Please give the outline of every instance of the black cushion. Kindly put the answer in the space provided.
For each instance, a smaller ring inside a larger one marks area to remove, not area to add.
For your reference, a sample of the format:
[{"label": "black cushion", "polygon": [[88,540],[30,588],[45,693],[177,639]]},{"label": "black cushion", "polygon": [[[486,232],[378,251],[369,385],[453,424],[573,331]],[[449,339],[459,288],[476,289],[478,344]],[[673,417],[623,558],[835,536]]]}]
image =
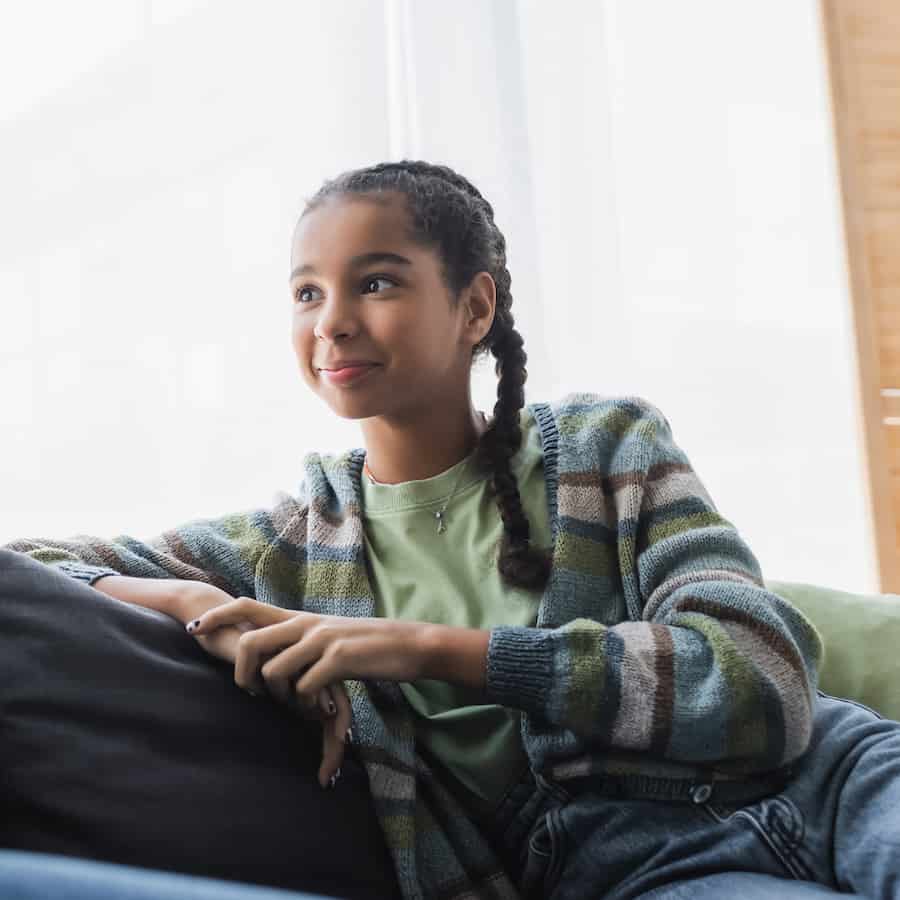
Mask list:
[{"label": "black cushion", "polygon": [[0,846],[74,856],[349,898],[400,896],[393,867],[376,818],[364,769],[349,747],[336,787],[323,790],[316,779],[321,756],[321,727],[266,697],[253,698],[234,683],[234,665],[207,654],[173,617],[120,601],[22,554],[0,549],[0,788],[3,812]]}]

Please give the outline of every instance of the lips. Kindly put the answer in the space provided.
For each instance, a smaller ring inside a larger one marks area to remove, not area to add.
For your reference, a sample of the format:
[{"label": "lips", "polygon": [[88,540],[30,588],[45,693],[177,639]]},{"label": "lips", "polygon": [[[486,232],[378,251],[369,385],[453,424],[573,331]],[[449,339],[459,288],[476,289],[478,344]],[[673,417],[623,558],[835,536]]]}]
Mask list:
[{"label": "lips", "polygon": [[338,369],[333,370],[325,369],[321,369],[321,375],[326,378],[329,382],[341,385],[356,381],[378,368],[378,364],[367,363],[356,365],[345,365]]},{"label": "lips", "polygon": [[348,358],[346,359],[333,361],[328,363],[324,366],[319,366],[319,370],[337,371],[343,368],[376,365],[376,362],[360,358]]}]

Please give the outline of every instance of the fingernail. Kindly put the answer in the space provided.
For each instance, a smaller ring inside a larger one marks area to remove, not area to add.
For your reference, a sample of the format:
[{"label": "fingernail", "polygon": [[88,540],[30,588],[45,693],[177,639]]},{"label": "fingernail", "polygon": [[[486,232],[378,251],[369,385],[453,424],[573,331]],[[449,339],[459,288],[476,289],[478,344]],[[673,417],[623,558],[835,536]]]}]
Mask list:
[{"label": "fingernail", "polygon": [[337,781],[341,774],[341,770],[340,768],[333,774],[329,780],[329,787],[330,789],[334,788]]},{"label": "fingernail", "polygon": [[336,714],[336,707],[333,701],[328,701],[328,713],[332,716]]},{"label": "fingernail", "polygon": [[344,742],[347,743],[353,743],[353,738],[352,727],[346,731]]}]

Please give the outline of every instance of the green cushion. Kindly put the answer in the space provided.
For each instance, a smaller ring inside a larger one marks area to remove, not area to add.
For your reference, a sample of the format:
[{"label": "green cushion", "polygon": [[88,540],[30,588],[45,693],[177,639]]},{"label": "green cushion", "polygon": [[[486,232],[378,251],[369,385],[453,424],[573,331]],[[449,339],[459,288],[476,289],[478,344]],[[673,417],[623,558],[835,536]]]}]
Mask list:
[{"label": "green cushion", "polygon": [[809,618],[819,631],[825,646],[824,664],[820,670],[819,689],[833,696],[855,700],[875,710],[887,718],[900,720],[900,594],[856,594],[803,583],[765,581],[767,589],[789,601]]}]

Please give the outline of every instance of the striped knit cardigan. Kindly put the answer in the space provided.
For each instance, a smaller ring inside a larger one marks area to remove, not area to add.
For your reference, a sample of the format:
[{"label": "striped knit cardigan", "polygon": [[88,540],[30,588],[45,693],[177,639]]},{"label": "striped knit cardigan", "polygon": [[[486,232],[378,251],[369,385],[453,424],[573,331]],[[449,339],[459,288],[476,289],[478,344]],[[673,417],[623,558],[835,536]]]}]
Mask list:
[{"label": "striped knit cardigan", "polygon": [[[522,738],[534,771],[560,783],[594,773],[629,784],[658,778],[679,785],[724,778],[750,778],[796,759],[809,744],[822,643],[812,624],[788,602],[765,588],[758,561],[734,527],[719,514],[660,411],[643,398],[575,393],[556,402],[528,404],[541,431],[554,557],[551,577],[541,600],[536,627],[503,626],[492,628],[487,659],[487,701],[522,710]],[[124,535],[108,541],[78,534],[71,540],[20,539],[6,546],[91,583],[102,573],[199,580],[276,606],[336,615],[373,616],[374,599],[365,564],[360,483],[363,448],[336,455],[306,454],[298,496],[277,492],[274,507],[194,521],[145,541]],[[348,681],[356,750],[366,769],[377,813],[405,898],[518,897],[515,885],[481,834],[415,750],[411,712],[396,683]]]}]

